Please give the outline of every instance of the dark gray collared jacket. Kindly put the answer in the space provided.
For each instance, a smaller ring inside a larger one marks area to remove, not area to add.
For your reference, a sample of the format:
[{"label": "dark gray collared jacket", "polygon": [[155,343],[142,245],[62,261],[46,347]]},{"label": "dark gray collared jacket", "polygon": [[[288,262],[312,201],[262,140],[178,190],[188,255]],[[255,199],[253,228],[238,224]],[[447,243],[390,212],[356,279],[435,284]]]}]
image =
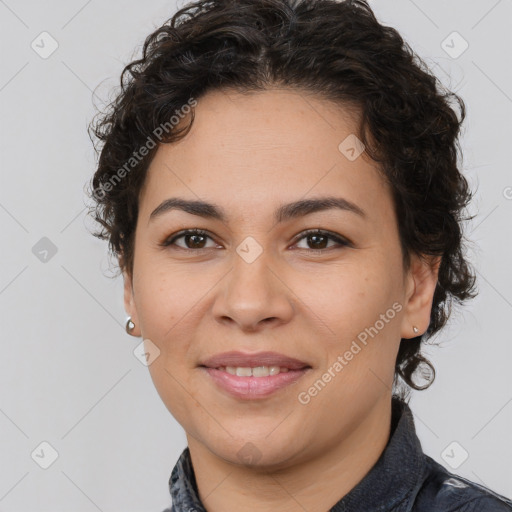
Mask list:
[{"label": "dark gray collared jacket", "polygon": [[[423,452],[417,435],[411,410],[405,402],[393,397],[392,408],[391,434],[387,445],[377,462],[360,482],[328,511],[315,510],[309,512],[512,512],[512,501],[483,486],[451,473]],[[199,497],[188,448],[186,447],[173,469],[169,482],[169,486],[172,499],[172,507],[163,512],[207,512]]]}]

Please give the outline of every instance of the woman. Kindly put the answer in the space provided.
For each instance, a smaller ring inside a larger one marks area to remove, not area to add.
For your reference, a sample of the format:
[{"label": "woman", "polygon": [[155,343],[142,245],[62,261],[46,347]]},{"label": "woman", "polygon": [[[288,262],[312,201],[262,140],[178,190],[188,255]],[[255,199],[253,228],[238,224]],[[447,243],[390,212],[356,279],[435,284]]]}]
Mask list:
[{"label": "woman", "polygon": [[188,443],[169,479],[174,512],[195,511],[478,511],[512,510],[511,500],[449,472],[422,452],[407,399],[408,388],[425,389],[434,377],[434,368],[421,353],[421,344],[445,326],[449,301],[475,297],[475,276],[463,255],[462,214],[472,195],[458,167],[458,133],[464,117],[464,102],[442,88],[393,28],[381,26],[365,1],[301,0],[219,0],[190,3],[146,39],[142,58],[124,68],[119,95],[92,130],[103,144],[98,167],[91,184],[97,218],[123,273],[128,333],[144,339],[144,351],[153,382],[164,403],[186,432]]}]

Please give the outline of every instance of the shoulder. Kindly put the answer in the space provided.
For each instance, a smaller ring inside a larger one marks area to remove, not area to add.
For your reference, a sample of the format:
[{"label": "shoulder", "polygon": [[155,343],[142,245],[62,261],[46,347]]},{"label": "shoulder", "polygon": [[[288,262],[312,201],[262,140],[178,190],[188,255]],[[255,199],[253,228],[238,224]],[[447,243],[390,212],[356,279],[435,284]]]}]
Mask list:
[{"label": "shoulder", "polygon": [[425,454],[426,466],[425,476],[414,501],[415,505],[412,510],[419,512],[425,512],[435,510],[441,512],[512,512],[512,500],[492,491],[488,488],[450,472],[430,457]]}]

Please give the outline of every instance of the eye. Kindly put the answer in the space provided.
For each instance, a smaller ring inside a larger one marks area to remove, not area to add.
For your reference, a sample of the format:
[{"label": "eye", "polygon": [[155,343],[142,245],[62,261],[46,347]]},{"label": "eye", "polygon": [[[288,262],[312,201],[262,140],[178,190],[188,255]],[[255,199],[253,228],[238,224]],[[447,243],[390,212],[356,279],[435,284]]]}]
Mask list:
[{"label": "eye", "polygon": [[307,247],[302,247],[298,249],[304,249],[310,251],[323,251],[332,247],[325,246],[327,245],[329,240],[333,240],[339,246],[351,246],[350,242],[336,234],[324,230],[318,229],[314,229],[310,230],[304,231],[298,239],[299,241],[305,239],[315,247],[311,248]]},{"label": "eye", "polygon": [[[165,247],[173,245],[177,245],[177,247],[185,250],[190,249],[207,249],[212,247],[205,247],[205,240],[211,238],[208,233],[200,229],[188,229],[180,232],[174,235],[167,239],[162,243],[160,245]],[[175,243],[178,240],[183,238],[184,240],[185,246],[179,245]]]},{"label": "eye", "polygon": [[[189,250],[198,250],[218,247],[215,243],[209,247],[205,246],[207,238],[213,241],[211,236],[205,231],[197,228],[182,231],[175,234],[165,240],[159,245],[166,247],[174,245],[180,249]],[[311,243],[314,247],[313,248],[305,247],[299,247],[300,250],[312,251],[314,252],[319,251],[321,252],[334,247],[328,245],[329,240],[334,241],[336,246],[351,246],[351,242],[334,233],[319,229],[313,229],[302,232],[296,240],[295,244],[299,241],[306,239],[307,243]],[[184,245],[176,244],[176,240],[184,239]]]}]

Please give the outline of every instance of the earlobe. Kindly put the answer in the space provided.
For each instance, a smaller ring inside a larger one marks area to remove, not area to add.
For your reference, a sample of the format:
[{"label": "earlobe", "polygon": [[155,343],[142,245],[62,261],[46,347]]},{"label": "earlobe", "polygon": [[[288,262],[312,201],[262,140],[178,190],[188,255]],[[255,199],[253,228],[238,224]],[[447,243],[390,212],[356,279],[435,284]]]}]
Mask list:
[{"label": "earlobe", "polygon": [[430,318],[434,293],[437,285],[439,268],[441,261],[441,256],[421,258],[414,256],[411,261],[411,265],[407,279],[407,287],[405,301],[405,314],[403,319],[401,337],[407,339],[416,337],[424,333],[427,329],[430,323]]},{"label": "earlobe", "polygon": [[126,323],[126,332],[131,335],[136,336],[140,336],[140,328],[135,305],[133,289],[133,284],[132,277],[127,273],[123,271],[124,289],[124,304],[125,310],[129,316],[129,318]]}]

